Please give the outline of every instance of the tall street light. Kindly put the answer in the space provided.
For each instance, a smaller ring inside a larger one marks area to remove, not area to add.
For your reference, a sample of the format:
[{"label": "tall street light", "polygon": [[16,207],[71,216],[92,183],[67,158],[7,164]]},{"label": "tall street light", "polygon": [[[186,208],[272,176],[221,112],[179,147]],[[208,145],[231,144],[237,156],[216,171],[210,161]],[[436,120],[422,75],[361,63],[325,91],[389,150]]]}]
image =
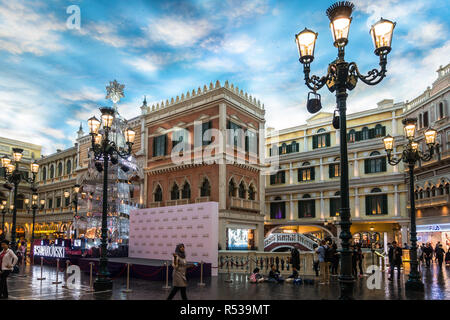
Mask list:
[{"label": "tall street light", "polygon": [[407,139],[407,143],[403,147],[402,155],[398,158],[394,156],[394,138],[389,135],[384,138],[383,140],[388,159],[389,164],[396,165],[402,161],[408,165],[409,173],[410,216],[410,238],[411,242],[410,257],[410,266],[411,266],[409,278],[405,285],[405,289],[423,291],[425,286],[421,280],[421,276],[418,270],[417,249],[416,215],[414,191],[414,169],[416,162],[420,160],[427,161],[432,158],[436,144],[436,130],[432,129],[429,129],[425,131],[424,135],[428,150],[425,152],[420,151],[418,143],[414,142],[415,129],[417,121],[417,118],[407,118],[402,121],[404,127],[405,135]]},{"label": "tall street light", "polygon": [[[74,199],[73,197],[72,203],[75,209],[74,220],[75,218],[75,233],[74,233],[72,238],[76,239],[78,234],[77,226],[78,212],[78,195],[80,190],[80,186],[79,184],[75,184],[73,188],[73,194],[72,192]],[[70,196],[70,192],[69,191],[65,191],[64,194],[64,195],[67,200]]]},{"label": "tall street light", "polygon": [[5,168],[4,173],[4,177],[7,182],[14,185],[13,202],[14,207],[13,210],[13,216],[11,234],[11,247],[15,252],[17,248],[16,243],[16,225],[17,203],[17,192],[19,184],[23,181],[30,183],[33,192],[38,191],[35,187],[36,176],[39,170],[39,166],[35,160],[30,164],[32,176],[31,178],[24,176],[20,171],[20,162],[23,156],[23,149],[19,148],[13,148],[13,164],[9,157],[5,155],[1,160],[2,167]]},{"label": "tall street light", "polygon": [[29,202],[29,199],[25,199],[25,203],[27,206],[27,210],[29,214],[31,208],[32,211],[32,232],[31,241],[32,245],[34,242],[34,238],[35,222],[36,211],[38,207],[37,203],[38,197],[38,196],[37,192],[33,192],[32,197],[32,202],[31,206],[28,206]]},{"label": "tall street light", "polygon": [[308,100],[308,110],[314,113],[321,109],[320,95],[316,92],[326,85],[330,92],[336,91],[336,100],[339,113],[339,121],[336,128],[340,130],[340,167],[341,171],[340,182],[340,192],[341,206],[340,210],[341,242],[341,273],[339,279],[341,291],[340,298],[344,300],[353,299],[354,278],[352,274],[352,255],[350,248],[351,235],[350,231],[351,221],[349,203],[349,185],[347,143],[346,110],[347,90],[354,90],[358,79],[369,85],[376,85],[386,76],[387,55],[391,50],[391,41],[395,23],[385,19],[381,19],[371,27],[370,32],[375,48],[374,52],[379,58],[380,70],[374,69],[369,71],[367,75],[361,75],[355,62],[348,63],[344,60],[345,52],[345,47],[348,42],[349,27],[352,20],[351,15],[354,6],[352,2],[342,1],[334,4],[327,9],[326,13],[330,20],[330,26],[335,46],[338,50],[338,58],[329,64],[327,74],[322,77],[310,74],[310,65],[314,58],[315,45],[318,34],[306,28],[295,36],[300,57],[299,61],[303,64],[306,86],[312,90],[313,98]]},{"label": "tall street light", "polygon": [[[109,276],[107,268],[107,241],[108,193],[108,163],[117,164],[118,160],[117,155],[126,160],[130,156],[135,137],[135,132],[130,128],[125,129],[123,133],[125,139],[126,147],[120,147],[110,137],[110,133],[117,137],[119,133],[119,128],[113,128],[114,121],[116,113],[116,108],[101,107],[101,121],[94,116],[89,119],[88,123],[90,130],[92,149],[96,161],[100,164],[103,162],[103,167],[100,165],[96,165],[97,171],[103,171],[103,197],[102,202],[103,206],[102,215],[101,242],[101,253],[99,269],[94,285],[94,291],[100,291],[112,289],[112,281]],[[111,99],[115,106],[123,95],[123,89],[124,85],[120,85],[114,80],[107,88],[108,93],[107,98]]]}]

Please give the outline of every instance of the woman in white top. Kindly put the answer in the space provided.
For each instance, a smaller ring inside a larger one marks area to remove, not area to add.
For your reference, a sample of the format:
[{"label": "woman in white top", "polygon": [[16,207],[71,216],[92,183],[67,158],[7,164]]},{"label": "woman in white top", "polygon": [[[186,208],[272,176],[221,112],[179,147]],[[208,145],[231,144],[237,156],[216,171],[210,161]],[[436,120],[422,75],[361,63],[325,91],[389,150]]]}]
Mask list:
[{"label": "woman in white top", "polygon": [[18,259],[14,252],[9,247],[9,241],[4,239],[1,243],[2,250],[0,254],[0,263],[1,267],[0,280],[0,299],[7,299],[8,297],[7,282],[7,278],[13,269],[14,265],[17,263]]}]

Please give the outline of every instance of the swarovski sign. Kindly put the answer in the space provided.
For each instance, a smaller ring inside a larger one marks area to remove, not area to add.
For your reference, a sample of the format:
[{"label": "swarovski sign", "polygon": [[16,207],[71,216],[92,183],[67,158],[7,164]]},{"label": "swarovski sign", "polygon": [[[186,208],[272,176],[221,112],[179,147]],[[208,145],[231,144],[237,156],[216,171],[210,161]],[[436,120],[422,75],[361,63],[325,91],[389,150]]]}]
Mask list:
[{"label": "swarovski sign", "polygon": [[51,257],[56,258],[65,258],[65,247],[49,246],[35,245],[33,251],[35,256]]}]

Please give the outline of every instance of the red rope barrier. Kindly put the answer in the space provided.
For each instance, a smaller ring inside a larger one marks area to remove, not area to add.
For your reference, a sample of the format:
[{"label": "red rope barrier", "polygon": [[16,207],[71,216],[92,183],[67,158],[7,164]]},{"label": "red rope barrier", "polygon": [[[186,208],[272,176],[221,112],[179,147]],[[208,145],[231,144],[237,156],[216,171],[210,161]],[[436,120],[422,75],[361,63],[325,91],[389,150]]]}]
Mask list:
[{"label": "red rope barrier", "polygon": [[114,279],[112,280],[116,279],[123,274],[127,267],[127,265],[125,264],[121,271],[120,270],[119,274],[118,274],[113,277],[112,275],[111,279]]},{"label": "red rope barrier", "polygon": [[161,267],[154,272],[155,273],[149,274],[145,274],[140,272],[135,269],[134,265],[131,265],[131,269],[138,275],[145,277],[151,277],[159,273],[161,270],[165,268],[166,267]]}]

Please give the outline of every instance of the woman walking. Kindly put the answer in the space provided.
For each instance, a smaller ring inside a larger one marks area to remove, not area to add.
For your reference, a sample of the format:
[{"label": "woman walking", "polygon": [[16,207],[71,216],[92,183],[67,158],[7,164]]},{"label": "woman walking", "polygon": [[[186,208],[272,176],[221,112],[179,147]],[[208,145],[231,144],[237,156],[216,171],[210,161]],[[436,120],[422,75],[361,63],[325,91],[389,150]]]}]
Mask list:
[{"label": "woman walking", "polygon": [[167,300],[171,300],[180,289],[182,299],[187,301],[186,290],[187,284],[186,273],[186,269],[195,265],[187,265],[186,261],[185,250],[184,244],[178,244],[173,255],[173,273],[172,277],[173,283],[173,288],[168,296]]},{"label": "woman walking", "polygon": [[2,250],[0,254],[0,265],[1,269],[0,278],[0,299],[8,299],[7,278],[9,274],[10,274],[18,260],[17,256],[14,254],[13,250],[9,249],[9,241],[4,239],[1,243]]}]

